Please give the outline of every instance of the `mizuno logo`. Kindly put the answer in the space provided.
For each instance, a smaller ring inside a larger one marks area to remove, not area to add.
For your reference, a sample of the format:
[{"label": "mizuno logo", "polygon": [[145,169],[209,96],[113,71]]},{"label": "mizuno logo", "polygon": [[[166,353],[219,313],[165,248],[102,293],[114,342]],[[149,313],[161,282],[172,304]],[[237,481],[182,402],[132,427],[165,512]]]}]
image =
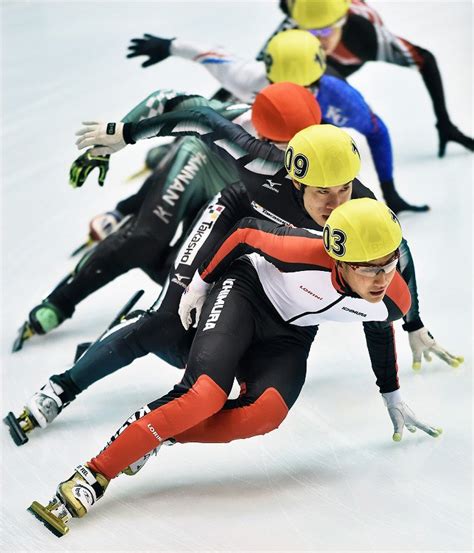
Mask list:
[{"label": "mizuno logo", "polygon": [[187,280],[191,279],[189,278],[191,277],[181,275],[178,273],[175,274],[175,278],[177,278],[179,282],[181,282],[186,279]]},{"label": "mizuno logo", "polygon": [[175,273],[175,274],[172,280],[170,281],[184,288],[188,287],[187,286],[187,284],[183,281],[188,280],[190,280],[190,277],[181,275],[179,273]]},{"label": "mizuno logo", "polygon": [[276,193],[279,193],[279,189],[276,187],[282,186],[282,183],[274,182],[270,179],[268,177],[266,181],[262,186],[264,187],[271,190]]}]

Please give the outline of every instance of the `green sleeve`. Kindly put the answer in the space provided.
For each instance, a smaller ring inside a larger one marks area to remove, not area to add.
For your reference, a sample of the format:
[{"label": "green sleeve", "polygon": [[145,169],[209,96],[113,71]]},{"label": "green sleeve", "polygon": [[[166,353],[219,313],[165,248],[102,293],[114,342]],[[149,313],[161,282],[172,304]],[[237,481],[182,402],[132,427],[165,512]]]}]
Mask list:
[{"label": "green sleeve", "polygon": [[126,115],[122,118],[122,122],[137,122],[143,119],[146,119],[164,113],[167,102],[172,99],[181,96],[186,96],[185,94],[169,89],[160,89],[155,91],[149,95],[137,105]]},{"label": "green sleeve", "polygon": [[150,94],[129,112],[121,121],[125,123],[138,122],[144,119],[148,119],[167,112],[185,110],[197,107],[210,107],[227,119],[231,120],[249,109],[249,106],[245,104],[234,104],[230,102],[223,102],[211,99],[210,100],[198,95],[192,95],[179,92],[172,90],[162,90],[160,89]]}]

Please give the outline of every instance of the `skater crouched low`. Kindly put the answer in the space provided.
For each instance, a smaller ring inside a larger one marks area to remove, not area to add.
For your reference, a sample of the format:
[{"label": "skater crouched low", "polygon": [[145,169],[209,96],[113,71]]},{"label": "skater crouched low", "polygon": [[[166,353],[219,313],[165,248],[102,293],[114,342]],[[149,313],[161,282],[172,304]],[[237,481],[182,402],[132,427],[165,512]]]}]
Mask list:
[{"label": "skater crouched low", "polygon": [[[418,428],[434,437],[440,436],[441,430],[421,422],[403,401],[399,390],[392,322],[401,318],[410,307],[410,295],[407,285],[396,269],[402,235],[398,219],[388,207],[375,200],[365,198],[346,202],[331,213],[324,228],[323,239],[309,231],[246,218],[236,225],[197,272],[181,301],[179,312],[184,326],[189,327],[195,312],[197,329],[183,379],[168,394],[140,409],[129,418],[98,455],[76,469],[73,475],[58,486],[56,496],[45,508],[35,501],[29,509],[57,535],[65,535],[70,518],[84,516],[104,493],[110,480],[122,472],[133,475],[142,467],[152,452],[166,442],[223,442],[269,432],[280,425],[295,402],[304,383],[307,357],[319,323],[326,321],[348,322],[363,321],[367,339],[377,341],[379,349],[370,357],[377,381],[394,428],[392,439],[399,442],[405,426],[412,432]],[[245,394],[237,400],[227,400],[235,377],[247,387],[247,394],[259,395],[257,401],[265,402],[267,415],[264,425],[252,415],[253,404],[245,403]],[[311,179],[311,160],[302,161],[290,144],[285,157],[290,174],[306,172]],[[354,144],[353,156],[359,156]]]}]

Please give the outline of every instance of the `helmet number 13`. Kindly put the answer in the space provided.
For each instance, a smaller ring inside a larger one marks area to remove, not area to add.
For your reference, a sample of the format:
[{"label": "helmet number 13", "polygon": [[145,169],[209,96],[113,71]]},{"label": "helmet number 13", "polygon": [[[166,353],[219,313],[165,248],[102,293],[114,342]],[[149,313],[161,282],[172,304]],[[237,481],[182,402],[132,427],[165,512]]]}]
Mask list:
[{"label": "helmet number 13", "polygon": [[332,229],[327,225],[325,225],[323,233],[323,239],[324,245],[327,251],[331,251],[335,256],[343,257],[346,251],[346,245],[345,245],[347,238],[346,234],[342,230],[338,229]]}]

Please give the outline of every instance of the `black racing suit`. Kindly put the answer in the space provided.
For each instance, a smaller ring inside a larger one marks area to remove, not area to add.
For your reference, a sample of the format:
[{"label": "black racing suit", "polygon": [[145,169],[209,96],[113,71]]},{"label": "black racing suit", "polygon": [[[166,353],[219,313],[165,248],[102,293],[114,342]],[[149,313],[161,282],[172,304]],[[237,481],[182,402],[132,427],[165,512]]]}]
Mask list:
[{"label": "black racing suit", "polygon": [[[64,400],[69,401],[94,382],[129,364],[138,357],[153,353],[176,367],[185,367],[194,334],[193,330],[185,331],[177,313],[181,295],[197,269],[240,218],[251,216],[290,226],[306,228],[322,234],[322,227],[310,218],[303,206],[301,192],[294,187],[283,166],[283,152],[270,143],[254,139],[239,126],[229,122],[211,109],[199,108],[175,114],[170,114],[126,126],[125,133],[128,142],[157,134],[178,136],[184,133],[198,134],[206,144],[237,164],[241,181],[219,192],[205,209],[194,225],[177,256],[168,280],[153,308],[146,314],[117,327],[90,348],[72,368],[61,375],[51,377],[66,390]],[[394,340],[386,341],[394,335],[392,327],[389,323],[374,322],[363,325],[373,366],[378,366],[391,359],[391,368],[396,368]],[[416,284],[413,262],[407,243],[403,240],[399,269],[410,290],[413,304],[404,318],[411,331],[424,326],[419,317]],[[374,197],[371,191],[355,178],[351,198]],[[201,130],[175,131],[177,124],[184,128]]]},{"label": "black racing suit", "polygon": [[[166,279],[172,261],[175,257],[179,242],[173,247],[168,247],[182,222],[181,239],[186,235],[190,225],[201,208],[221,189],[238,180],[238,173],[233,163],[227,163],[209,149],[203,141],[191,136],[186,136],[169,145],[170,149],[137,193],[118,204],[116,210],[129,218],[119,229],[100,242],[89,252],[84,255],[69,278],[61,282],[45,299],[58,309],[65,319],[71,317],[78,303],[119,276],[134,268],[141,268],[156,282],[162,285]],[[158,107],[164,112],[174,111],[198,105],[209,105],[230,119],[235,119],[248,111],[249,106],[223,103],[198,96],[181,95],[173,91],[156,91],[131,111],[124,121],[136,121],[157,111]]]}]

